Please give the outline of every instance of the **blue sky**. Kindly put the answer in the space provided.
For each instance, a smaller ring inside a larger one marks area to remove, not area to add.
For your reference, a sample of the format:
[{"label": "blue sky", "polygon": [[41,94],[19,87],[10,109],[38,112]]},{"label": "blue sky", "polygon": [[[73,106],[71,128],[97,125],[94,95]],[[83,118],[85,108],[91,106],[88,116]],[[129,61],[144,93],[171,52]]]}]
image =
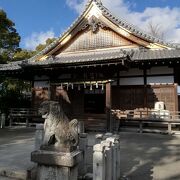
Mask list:
[{"label": "blue sky", "polygon": [[[32,49],[39,43],[43,43],[47,37],[57,37],[75,20],[78,15],[82,10],[87,0],[24,0],[0,0],[0,8],[6,11],[9,18],[15,22],[17,31],[18,31],[21,37],[21,47],[25,48]],[[103,4],[109,9],[117,16],[119,16],[136,25],[143,29],[148,30],[148,22],[151,22],[155,24],[160,24],[161,29],[165,32],[166,38],[167,41],[176,42],[180,43],[180,0],[114,0],[102,0]]]}]

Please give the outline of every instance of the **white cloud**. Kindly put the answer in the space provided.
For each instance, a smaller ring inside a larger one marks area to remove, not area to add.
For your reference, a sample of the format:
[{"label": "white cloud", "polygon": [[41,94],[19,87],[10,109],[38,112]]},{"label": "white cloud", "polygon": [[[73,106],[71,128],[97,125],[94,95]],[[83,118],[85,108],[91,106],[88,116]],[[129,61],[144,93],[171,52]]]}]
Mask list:
[{"label": "white cloud", "polygon": [[[131,10],[131,8],[132,4],[124,0],[102,0],[103,3],[105,7],[106,7],[117,16],[118,16],[124,19],[128,22],[133,24],[144,30],[148,32],[148,27],[149,23],[151,23],[159,26],[161,30],[165,35],[165,40],[168,41],[173,42],[180,43],[180,8],[160,7],[146,7],[143,12],[138,12]],[[87,0],[66,0],[66,3],[79,14],[82,10],[87,2]],[[137,4],[138,6],[138,1]]]},{"label": "white cloud", "polygon": [[33,32],[30,37],[26,37],[24,41],[25,47],[25,48],[33,50],[35,49],[37,45],[42,44],[46,43],[45,42],[48,38],[52,38],[55,37],[55,33],[51,30],[50,30],[46,32],[38,32],[40,33],[36,32]]},{"label": "white cloud", "polygon": [[66,0],[67,5],[71,8],[73,9],[78,13],[80,13],[83,9],[87,1],[88,0],[82,0],[84,1],[80,0]]}]

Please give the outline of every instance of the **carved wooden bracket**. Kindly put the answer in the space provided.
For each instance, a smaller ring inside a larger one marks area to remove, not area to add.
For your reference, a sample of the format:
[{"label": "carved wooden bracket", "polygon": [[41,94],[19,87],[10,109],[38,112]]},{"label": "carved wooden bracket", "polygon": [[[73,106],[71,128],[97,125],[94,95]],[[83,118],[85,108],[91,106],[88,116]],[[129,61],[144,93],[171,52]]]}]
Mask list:
[{"label": "carved wooden bracket", "polygon": [[107,27],[105,24],[100,21],[97,17],[93,16],[89,19],[88,20],[82,28],[82,30],[83,30],[89,27],[90,31],[91,29],[93,33],[97,33],[100,27],[103,28]]}]

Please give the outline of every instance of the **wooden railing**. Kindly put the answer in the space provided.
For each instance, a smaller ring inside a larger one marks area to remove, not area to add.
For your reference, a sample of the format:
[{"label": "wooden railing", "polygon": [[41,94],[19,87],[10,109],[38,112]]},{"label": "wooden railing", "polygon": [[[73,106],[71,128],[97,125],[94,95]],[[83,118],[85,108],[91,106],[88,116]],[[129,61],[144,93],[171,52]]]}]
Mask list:
[{"label": "wooden railing", "polygon": [[41,119],[41,115],[39,115],[37,109],[29,108],[12,108],[10,109],[9,110],[9,125],[12,126],[14,124],[26,124],[26,126],[29,126],[29,121],[35,119]]},{"label": "wooden railing", "polygon": [[113,110],[111,111],[113,116],[114,116],[119,119],[140,119],[138,118],[143,119],[173,119],[171,120],[176,119],[180,119],[180,113],[179,111],[175,112],[171,112],[167,110],[158,110],[150,109],[152,110],[147,109],[143,109],[139,110],[139,109],[137,110],[124,110],[126,111],[118,110]]},{"label": "wooden railing", "polygon": [[120,122],[137,122],[139,125],[139,131],[142,132],[143,132],[143,125],[146,124],[152,124],[163,125],[167,125],[168,129],[168,133],[171,134],[172,132],[172,125],[180,125],[180,111],[170,112],[166,110],[162,111],[158,110],[151,109],[153,110],[146,109],[142,110],[128,110],[124,111],[118,110],[112,110],[112,116],[114,119],[119,121],[118,130],[119,130],[122,123]]}]

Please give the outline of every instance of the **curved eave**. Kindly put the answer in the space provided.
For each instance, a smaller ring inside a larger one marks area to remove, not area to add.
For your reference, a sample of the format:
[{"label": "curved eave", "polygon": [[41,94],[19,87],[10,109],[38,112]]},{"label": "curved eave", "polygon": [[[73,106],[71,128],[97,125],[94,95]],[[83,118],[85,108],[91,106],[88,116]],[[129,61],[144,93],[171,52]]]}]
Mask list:
[{"label": "curved eave", "polygon": [[43,50],[32,58],[28,60],[30,61],[34,61],[39,57],[45,56],[47,53],[54,49],[58,47],[61,42],[70,34],[73,30],[82,20],[88,13],[93,4],[91,3],[95,3],[96,5],[102,13],[106,18],[117,26],[120,27],[124,28],[126,31],[131,32],[131,34],[141,39],[150,43],[154,43],[155,46],[160,46],[160,47],[169,49],[173,48],[177,48],[177,45],[166,43],[163,41],[144,32],[138,28],[128,23],[122,19],[120,18],[115,17],[109,10],[102,5],[102,3],[96,0],[89,0],[87,4],[85,9],[82,13],[72,24],[58,39],[53,42]]},{"label": "curved eave", "polygon": [[43,50],[39,53],[33,57],[28,60],[29,63],[33,62],[37,63],[38,61],[36,62],[37,59],[43,57],[47,60],[46,58],[48,57],[50,53],[48,52],[54,51],[54,49],[61,47],[61,42],[68,37],[68,36],[78,24],[80,24],[84,17],[87,15],[93,4],[94,2],[100,11],[101,11],[102,15],[118,27],[121,28],[121,27],[128,32],[130,32],[132,35],[150,43],[154,43],[155,46],[167,49],[174,49],[178,47],[178,46],[173,44],[167,43],[146,33],[138,28],[128,23],[122,19],[120,18],[118,18],[111,14],[109,10],[102,5],[99,0],[89,0],[87,4],[85,9],[82,13],[62,35]]},{"label": "curved eave", "polygon": [[54,48],[58,45],[59,45],[60,42],[68,36],[68,35],[74,28],[76,26],[80,23],[83,18],[88,11],[88,9],[89,9],[92,2],[96,2],[96,0],[92,0],[88,1],[88,2],[85,9],[82,13],[71,25],[65,32],[60,35],[60,37],[53,42],[40,52],[36,55],[33,57],[29,59],[29,61],[33,61],[37,59],[39,57],[43,56]]},{"label": "curved eave", "polygon": [[172,48],[178,48],[180,45],[176,44],[172,44],[172,43],[165,42],[162,40],[147,33],[141,29],[140,29],[136,26],[129,23],[123,19],[119,17],[117,17],[114,15],[106,8],[100,3],[95,2],[97,3],[96,4],[102,12],[104,16],[114,23],[118,26],[120,26],[127,30],[128,31],[129,31],[136,36],[147,41],[154,43]]},{"label": "curved eave", "polygon": [[119,49],[114,49],[108,50],[106,49],[99,51],[78,52],[74,53],[62,53],[55,57],[48,57],[46,60],[42,61],[30,62],[26,61],[22,64],[25,68],[25,66],[48,66],[55,65],[66,66],[72,64],[70,65],[76,66],[79,64],[93,64],[103,63],[107,61],[109,63],[119,60],[124,59],[130,60],[129,52],[126,51],[118,48]]},{"label": "curved eave", "polygon": [[110,65],[114,64],[117,65],[119,64],[125,67],[127,67],[127,66],[130,62],[131,61],[126,59],[128,58],[123,57],[125,58],[118,58],[114,59],[114,57],[112,60],[108,59],[104,60],[100,60],[96,61],[97,60],[92,60],[84,62],[83,61],[74,63],[75,62],[60,63],[56,62],[52,63],[41,64],[37,64],[31,65],[33,64],[25,65],[23,68],[53,68],[62,68],[79,67],[85,67],[94,66],[94,67],[99,65],[100,66],[106,65]]},{"label": "curved eave", "polygon": [[0,72],[1,76],[3,74],[8,74],[12,72],[13,73],[21,73],[22,71],[22,66],[21,68],[22,61],[14,61],[16,62],[12,62],[7,64],[1,64],[0,67]]},{"label": "curved eave", "polygon": [[180,58],[180,50],[178,49],[173,49],[171,50],[148,50],[134,51],[132,58],[133,61],[139,61],[156,60],[179,60]]}]

